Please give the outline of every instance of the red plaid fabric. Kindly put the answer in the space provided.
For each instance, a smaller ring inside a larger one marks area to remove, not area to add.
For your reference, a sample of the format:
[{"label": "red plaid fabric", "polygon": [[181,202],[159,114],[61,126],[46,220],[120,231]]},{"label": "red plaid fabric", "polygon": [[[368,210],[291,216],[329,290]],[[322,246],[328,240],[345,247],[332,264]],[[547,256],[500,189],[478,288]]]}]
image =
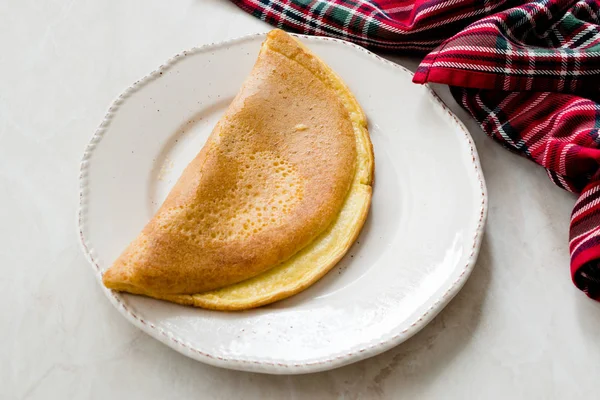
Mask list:
[{"label": "red plaid fabric", "polygon": [[573,282],[590,297],[600,301],[600,0],[398,0],[231,0],[243,9],[273,25],[300,33],[331,36],[351,41],[376,50],[427,53],[414,76],[414,83],[438,82],[450,85],[453,96],[477,121],[486,133],[506,147],[545,167],[551,180],[560,187],[579,194],[571,219],[570,237],[571,271]]}]

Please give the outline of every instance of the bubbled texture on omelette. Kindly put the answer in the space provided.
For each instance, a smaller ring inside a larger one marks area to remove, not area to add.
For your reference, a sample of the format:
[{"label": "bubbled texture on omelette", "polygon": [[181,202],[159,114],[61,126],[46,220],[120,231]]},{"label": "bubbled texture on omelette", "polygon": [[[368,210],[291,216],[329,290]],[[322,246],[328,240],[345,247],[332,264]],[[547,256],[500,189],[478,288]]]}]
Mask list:
[{"label": "bubbled texture on omelette", "polygon": [[159,297],[175,294],[194,294],[226,286],[255,276],[281,263],[309,244],[334,221],[341,209],[355,175],[356,159],[356,138],[350,115],[340,98],[324,81],[289,57],[264,44],[255,67],[199,154],[188,166],[158,212],[103,277],[106,287]]}]

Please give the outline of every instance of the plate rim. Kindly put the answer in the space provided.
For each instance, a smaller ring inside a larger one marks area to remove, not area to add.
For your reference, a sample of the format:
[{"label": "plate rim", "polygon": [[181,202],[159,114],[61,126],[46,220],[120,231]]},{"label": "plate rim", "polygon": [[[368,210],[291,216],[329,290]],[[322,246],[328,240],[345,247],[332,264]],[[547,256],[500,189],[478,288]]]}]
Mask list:
[{"label": "plate rim", "polygon": [[[197,361],[224,368],[254,372],[277,374],[300,374],[327,370],[339,367],[374,356],[390,349],[405,341],[426,326],[450,301],[460,290],[472,272],[479,253],[487,217],[488,205],[486,185],[475,144],[469,132],[463,123],[447,106],[428,84],[423,85],[436,105],[445,111],[445,116],[463,135],[469,150],[476,177],[479,182],[481,200],[477,225],[473,234],[473,242],[467,262],[458,276],[450,285],[446,291],[406,328],[398,332],[394,332],[386,339],[373,343],[364,343],[356,345],[343,354],[333,355],[316,361],[296,362],[266,358],[260,359],[246,359],[216,355],[196,348],[175,335],[145,320],[128,307],[118,294],[102,285],[102,275],[93,246],[85,236],[87,218],[88,178],[88,172],[91,155],[111,124],[112,118],[127,98],[147,84],[153,81],[178,62],[187,56],[237,44],[266,36],[266,32],[261,32],[191,48],[176,54],[147,75],[131,84],[114,100],[86,146],[80,163],[79,184],[79,200],[77,212],[77,227],[80,246],[86,258],[95,270],[95,276],[104,293],[113,305],[128,321],[146,333],[175,350]],[[306,41],[328,41],[349,47],[413,77],[414,73],[402,66],[377,55],[359,45],[339,39],[327,37],[296,34],[291,34]]]}]

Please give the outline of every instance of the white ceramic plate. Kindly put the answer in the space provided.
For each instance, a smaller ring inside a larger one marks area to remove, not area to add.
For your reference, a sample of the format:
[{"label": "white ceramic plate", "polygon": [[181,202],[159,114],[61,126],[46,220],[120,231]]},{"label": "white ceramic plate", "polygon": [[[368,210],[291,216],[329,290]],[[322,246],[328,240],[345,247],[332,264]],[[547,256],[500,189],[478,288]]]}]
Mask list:
[{"label": "white ceramic plate", "polygon": [[[474,143],[466,129],[429,88],[411,83],[412,73],[357,46],[339,40],[302,36],[301,40],[334,69],[350,87],[367,114],[376,160],[375,184],[371,212],[359,238],[343,260],[320,281],[299,295],[266,307],[244,312],[217,312],[181,306],[147,298],[105,291],[109,299],[129,321],[175,350],[200,361],[227,368],[279,374],[311,372],[330,369],[378,354],[406,340],[430,321],[463,286],[476,260],[486,216],[486,190]],[[153,215],[188,162],[194,157],[252,68],[265,35],[261,34],[190,50],[178,55],[124,92],[112,105],[85,152],[81,166],[79,227],[82,245],[100,280],[101,275]]]}]

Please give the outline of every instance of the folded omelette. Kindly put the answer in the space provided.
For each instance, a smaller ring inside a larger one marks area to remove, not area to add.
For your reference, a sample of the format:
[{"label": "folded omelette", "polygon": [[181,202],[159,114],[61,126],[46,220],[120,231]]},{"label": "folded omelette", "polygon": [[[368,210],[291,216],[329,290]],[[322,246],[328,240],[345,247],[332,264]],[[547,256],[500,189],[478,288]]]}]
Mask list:
[{"label": "folded omelette", "polygon": [[365,115],[349,89],[327,65],[296,39],[280,30],[272,30],[262,45],[256,64],[237,95],[197,156],[187,167],[156,214],[102,277],[105,286],[112,289],[209,309],[238,310],[260,306],[288,297],[307,288],[330,270],[343,256],[357,237],[366,218],[371,201],[374,161]]}]

